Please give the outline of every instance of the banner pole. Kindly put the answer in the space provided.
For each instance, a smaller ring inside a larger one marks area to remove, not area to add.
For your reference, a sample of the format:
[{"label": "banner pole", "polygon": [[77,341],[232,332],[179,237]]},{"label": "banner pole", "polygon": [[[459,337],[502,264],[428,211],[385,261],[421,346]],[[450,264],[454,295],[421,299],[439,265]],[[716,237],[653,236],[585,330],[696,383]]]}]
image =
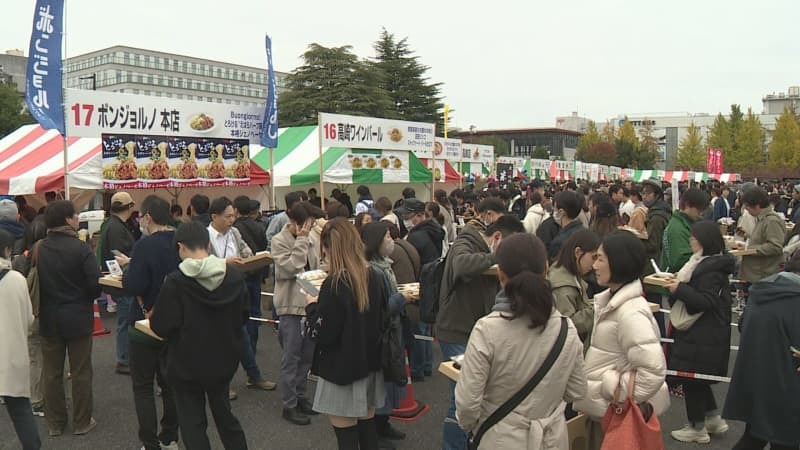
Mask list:
[{"label": "banner pole", "polygon": [[[69,166],[68,153],[67,126],[65,122],[64,126],[63,145],[64,182],[64,196],[65,200],[70,200]],[[67,52],[66,25],[66,2],[64,2],[63,9],[63,18],[62,37],[63,47],[62,60],[60,66],[62,74],[61,79],[62,101],[62,114],[65,110],[66,106],[66,93],[64,87],[63,74],[64,76],[64,66],[63,62],[66,58]],[[65,121],[66,123],[66,114],[63,114]]]},{"label": "banner pole", "polygon": [[275,184],[274,161],[274,148],[270,147],[269,150],[270,177],[270,187],[271,192],[270,205],[271,209],[275,210],[277,205],[276,200]]},{"label": "banner pole", "polygon": [[322,136],[322,130],[321,115],[318,111],[318,146],[319,178],[319,187],[320,204],[323,211],[325,210],[325,203],[326,195],[324,189],[324,181],[323,174],[324,170],[323,163]]}]

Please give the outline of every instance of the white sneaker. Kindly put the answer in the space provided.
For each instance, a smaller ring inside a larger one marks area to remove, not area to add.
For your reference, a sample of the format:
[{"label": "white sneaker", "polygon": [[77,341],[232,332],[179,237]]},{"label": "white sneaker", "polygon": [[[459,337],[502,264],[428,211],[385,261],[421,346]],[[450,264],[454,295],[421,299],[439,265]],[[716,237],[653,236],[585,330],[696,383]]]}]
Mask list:
[{"label": "white sneaker", "polygon": [[690,425],[686,425],[681,429],[673,431],[670,433],[673,439],[687,443],[703,443],[701,444],[709,443],[711,439],[705,427],[699,430],[695,429]]},{"label": "white sneaker", "polygon": [[114,303],[109,302],[106,308],[108,313],[113,313],[117,312],[117,305]]},{"label": "white sneaker", "polygon": [[719,415],[714,416],[706,418],[705,420],[705,424],[708,434],[722,434],[728,431],[729,427],[726,421],[722,419]]},{"label": "white sneaker", "polygon": [[161,443],[160,446],[162,450],[179,450],[178,443],[175,441],[173,441],[168,444],[165,444]]}]

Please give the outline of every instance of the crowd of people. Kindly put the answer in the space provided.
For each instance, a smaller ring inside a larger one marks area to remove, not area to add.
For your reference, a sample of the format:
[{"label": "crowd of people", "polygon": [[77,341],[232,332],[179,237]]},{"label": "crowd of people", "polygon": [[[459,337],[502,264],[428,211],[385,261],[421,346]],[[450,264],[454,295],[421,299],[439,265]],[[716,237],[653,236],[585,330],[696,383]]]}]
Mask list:
[{"label": "crowd of people", "polygon": [[[442,449],[568,448],[566,420],[584,413],[589,449],[600,449],[608,431],[602,418],[630,393],[646,422],[654,421],[670,407],[670,394],[685,397],[687,425],[669,433],[677,441],[705,444],[728,430],[727,418],[747,423],[735,449],[800,447],[800,414],[784,401],[800,392],[800,306],[800,185],[681,183],[676,191],[658,180],[601,184],[513,180],[433,193],[431,202],[421,201],[412,188],[403,189],[400,200],[373,196],[367,186],[358,186],[356,202],[338,188],[325,200],[314,189],[286,194],[284,211],[264,217],[259,202],[244,196],[234,198],[194,195],[187,210],[151,194],[139,206],[127,192],[114,193],[94,248],[79,238],[77,208],[69,201],[51,199],[39,215],[21,200],[0,200],[0,288],[9,294],[0,303],[0,391],[24,449],[41,448],[35,416],[44,416],[50,437],[62,435],[69,425],[66,396],[72,398],[71,431],[80,436],[96,428],[92,396],[93,302],[102,297],[117,314],[115,371],[130,376],[139,437],[143,449],[208,449],[206,401],[226,449],[247,449],[245,431],[229,405],[238,395],[229,384],[241,365],[250,389],[280,392],[284,421],[302,428],[318,413],[327,416],[340,449],[389,449],[406,436],[390,424],[390,416],[405,394],[404,350],[409,354],[411,381],[420,382],[434,373],[433,336],[445,361],[459,356],[460,376],[446,394],[450,405],[442,426]],[[255,358],[261,316],[273,318],[282,352],[277,382],[265,380]],[[732,322],[739,321],[740,345],[726,400],[716,398],[710,386],[729,373]],[[123,268],[122,289],[101,288],[98,279],[112,260]],[[317,293],[302,287],[297,275],[320,269],[328,274]],[[245,258],[269,250],[272,266],[247,272],[238,269]],[[274,288],[270,310],[262,310],[262,289],[271,277]],[[658,269],[671,274],[660,287],[641,281]],[[145,318],[159,339],[133,326]],[[651,303],[671,308],[672,314],[652,313]],[[667,369],[706,377],[667,377]],[[419,296],[398,286],[420,282]],[[727,248],[747,248],[746,255],[736,259]],[[160,421],[156,409],[156,385],[163,405]],[[307,387],[309,373],[317,378],[313,394]]]}]

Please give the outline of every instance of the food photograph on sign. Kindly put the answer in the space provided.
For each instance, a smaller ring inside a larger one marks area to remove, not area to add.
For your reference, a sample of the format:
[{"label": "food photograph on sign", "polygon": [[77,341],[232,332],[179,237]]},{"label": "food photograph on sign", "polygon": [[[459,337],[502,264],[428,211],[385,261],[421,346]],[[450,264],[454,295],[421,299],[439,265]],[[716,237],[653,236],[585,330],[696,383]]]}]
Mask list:
[{"label": "food photograph on sign", "polygon": [[169,146],[166,137],[154,136],[137,136],[136,141],[136,161],[138,168],[138,178],[143,181],[154,180],[162,181],[169,178],[170,171],[167,159],[167,150]]},{"label": "food photograph on sign", "polygon": [[103,179],[112,182],[118,181],[120,182],[136,180],[138,177],[138,171],[135,158],[135,150],[136,146],[132,136],[126,136],[104,135],[102,140],[103,150]]},{"label": "food photograph on sign", "polygon": [[168,153],[168,157],[170,166],[170,179],[180,182],[184,182],[198,179],[199,173],[199,169],[197,161],[197,145],[191,138],[177,137],[170,139],[170,144]]},{"label": "food photograph on sign", "polygon": [[200,132],[209,132],[214,129],[215,125],[215,121],[213,117],[204,113],[198,113],[190,116],[189,119],[189,128],[195,131]]},{"label": "food photograph on sign", "polygon": [[197,153],[197,159],[200,161],[198,177],[203,180],[222,180],[225,176],[225,168],[223,160],[223,156],[225,147],[218,139],[203,139],[198,142]]},{"label": "food photograph on sign", "polygon": [[223,160],[225,171],[225,177],[229,179],[242,180],[250,178],[249,152],[249,147],[246,141],[229,141],[224,144]]}]

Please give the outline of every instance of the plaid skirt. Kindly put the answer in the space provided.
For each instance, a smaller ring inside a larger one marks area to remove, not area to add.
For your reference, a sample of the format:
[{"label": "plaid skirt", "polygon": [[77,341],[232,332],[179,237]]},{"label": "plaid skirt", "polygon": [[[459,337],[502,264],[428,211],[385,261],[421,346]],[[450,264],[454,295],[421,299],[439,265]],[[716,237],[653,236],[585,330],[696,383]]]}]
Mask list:
[{"label": "plaid skirt", "polygon": [[381,408],[384,404],[386,395],[382,371],[371,373],[366,377],[348,385],[338,385],[319,377],[316,386],[313,405],[313,410],[320,413],[335,416],[357,418],[368,416],[368,408]]}]

